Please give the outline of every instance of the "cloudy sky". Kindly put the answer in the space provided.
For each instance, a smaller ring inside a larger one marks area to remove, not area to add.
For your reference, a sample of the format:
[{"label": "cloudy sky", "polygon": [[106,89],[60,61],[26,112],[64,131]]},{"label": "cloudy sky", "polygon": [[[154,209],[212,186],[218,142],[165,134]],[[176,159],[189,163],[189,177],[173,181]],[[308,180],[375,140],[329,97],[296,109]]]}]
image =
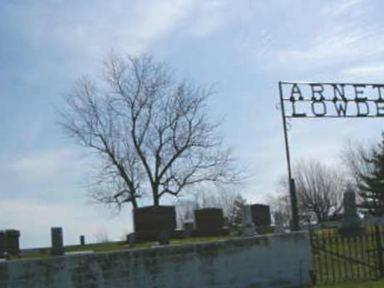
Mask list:
[{"label": "cloudy sky", "polygon": [[[228,145],[232,146],[240,162],[247,167],[252,177],[241,191],[251,201],[262,201],[276,190],[276,181],[286,171],[280,111],[275,108],[278,101],[278,80],[384,82],[384,24],[382,19],[383,3],[379,0],[337,0],[211,1],[187,0],[139,1],[113,0],[109,1],[3,0],[0,4],[0,216],[0,229],[13,228],[22,230],[21,243],[23,247],[41,246],[49,244],[49,229],[53,226],[63,226],[66,244],[77,242],[81,233],[92,242],[97,234],[108,233],[109,237],[117,240],[125,233],[132,230],[130,212],[127,207],[118,217],[102,206],[89,205],[84,184],[93,165],[89,155],[64,135],[57,124],[57,111],[63,103],[63,96],[71,90],[76,79],[83,75],[99,76],[102,58],[112,51],[131,54],[150,53],[158,60],[166,62],[180,78],[187,79],[199,84],[213,84],[217,93],[210,100],[210,111],[213,117],[225,117],[221,131]],[[378,141],[382,126],[382,120],[296,120],[291,122],[290,138],[293,159],[317,158],[334,163],[347,139]]]}]

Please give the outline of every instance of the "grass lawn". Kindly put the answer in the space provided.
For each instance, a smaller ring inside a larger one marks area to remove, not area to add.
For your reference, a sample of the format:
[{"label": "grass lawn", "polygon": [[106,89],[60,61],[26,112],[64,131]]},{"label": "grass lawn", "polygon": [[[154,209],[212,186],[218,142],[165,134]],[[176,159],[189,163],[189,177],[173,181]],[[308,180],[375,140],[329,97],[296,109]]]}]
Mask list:
[{"label": "grass lawn", "polygon": [[[376,232],[372,226],[365,228],[361,234],[347,237],[340,235],[336,229],[327,229],[317,230],[312,232],[312,250],[313,268],[316,272],[317,283],[330,283],[335,282],[342,283],[347,281],[354,282],[361,282],[365,285],[364,278],[367,282],[371,279],[375,279],[379,276],[377,260],[378,243],[376,237]],[[378,232],[382,235],[383,240],[384,232],[381,228]],[[367,286],[349,286],[352,287],[365,287]],[[332,286],[335,287],[345,287],[343,286]]]},{"label": "grass lawn", "polygon": [[343,283],[331,285],[326,285],[314,286],[317,288],[383,288],[384,286],[384,280],[380,280],[380,281],[369,282],[351,283]]},{"label": "grass lawn", "polygon": [[[96,253],[116,251],[133,249],[148,248],[157,244],[154,242],[138,243],[132,247],[123,242],[104,242],[106,243],[87,244],[83,246],[77,245],[65,246],[65,252],[71,252],[92,251]],[[180,239],[171,239],[170,245],[176,245],[194,243],[203,243],[216,241],[229,239],[234,238],[231,236],[221,236],[217,237],[199,237]],[[21,252],[21,257],[12,257],[11,260],[24,259],[39,259],[46,258],[50,257],[50,248],[42,248],[40,249],[30,250]]]}]

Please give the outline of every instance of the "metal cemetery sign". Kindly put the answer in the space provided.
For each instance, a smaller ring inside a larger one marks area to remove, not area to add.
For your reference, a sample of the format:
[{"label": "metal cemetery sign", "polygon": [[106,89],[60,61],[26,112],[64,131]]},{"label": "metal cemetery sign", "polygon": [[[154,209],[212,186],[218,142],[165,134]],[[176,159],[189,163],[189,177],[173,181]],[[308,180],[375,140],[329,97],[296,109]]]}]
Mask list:
[{"label": "metal cemetery sign", "polygon": [[292,176],[287,128],[287,118],[356,118],[363,117],[365,118],[384,117],[384,84],[342,83],[321,83],[299,82],[279,82],[279,90],[281,111],[283,126],[288,173],[288,179],[291,202],[292,216],[292,226],[293,230],[299,230],[299,220],[294,178]]},{"label": "metal cemetery sign", "polygon": [[384,117],[384,84],[339,83],[314,83],[280,82],[281,97],[284,102],[285,116],[288,118],[298,118],[302,117],[309,118],[326,117],[330,118],[343,117]]}]

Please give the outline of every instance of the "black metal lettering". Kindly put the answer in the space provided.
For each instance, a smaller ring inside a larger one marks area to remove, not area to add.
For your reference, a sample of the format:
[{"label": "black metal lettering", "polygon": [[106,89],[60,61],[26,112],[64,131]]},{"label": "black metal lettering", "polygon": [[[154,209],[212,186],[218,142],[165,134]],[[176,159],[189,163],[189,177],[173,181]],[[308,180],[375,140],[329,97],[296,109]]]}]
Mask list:
[{"label": "black metal lettering", "polygon": [[381,102],[384,101],[384,99],[382,97],[382,93],[381,89],[383,89],[384,87],[384,85],[372,85],[373,90],[374,89],[376,88],[378,93],[378,96],[377,101]]},{"label": "black metal lettering", "polygon": [[292,107],[292,117],[306,117],[306,113],[297,113],[296,110],[296,105],[295,107],[296,101],[291,101]]},{"label": "black metal lettering", "polygon": [[[327,109],[326,105],[323,101],[319,100],[313,100],[311,104],[312,113],[316,116],[318,117],[322,117],[326,115],[327,111]],[[316,104],[321,104],[320,106],[322,106],[322,111],[320,112],[315,109],[315,106],[319,106],[319,105]]]},{"label": "black metal lettering", "polygon": [[334,93],[334,96],[333,101],[337,101],[339,100],[338,96],[339,97],[344,101],[348,101],[346,97],[345,96],[345,84],[332,84],[333,89]]},{"label": "black metal lettering", "polygon": [[382,101],[375,101],[376,107],[376,116],[379,117],[384,117],[384,102]]},{"label": "black metal lettering", "polygon": [[364,93],[364,88],[367,86],[363,84],[355,84],[353,85],[355,92],[355,101],[358,102],[365,102],[367,99],[367,97],[360,97],[359,95],[365,94]]},{"label": "black metal lettering", "polygon": [[[364,102],[360,100],[361,101],[356,101],[357,115],[359,117],[364,117],[368,116],[370,111],[369,110],[369,106],[367,102]],[[365,108],[365,112],[363,112],[362,113],[361,108],[360,104],[361,105],[364,104]]]},{"label": "black metal lettering", "polygon": [[347,114],[347,111],[348,101],[334,101],[334,103],[335,109],[339,117],[340,116],[344,116],[344,118]]},{"label": "black metal lettering", "polygon": [[[324,90],[324,88],[322,84],[310,84],[312,92],[312,100],[317,101],[321,101],[325,99],[323,94]],[[315,94],[316,95],[320,96],[318,97],[320,98],[316,98]]]},{"label": "black metal lettering", "polygon": [[292,85],[291,94],[290,100],[293,101],[295,100],[295,96],[293,95],[297,94],[298,96],[298,100],[302,100],[304,99],[302,95],[301,91],[298,85],[298,84],[295,83]]}]

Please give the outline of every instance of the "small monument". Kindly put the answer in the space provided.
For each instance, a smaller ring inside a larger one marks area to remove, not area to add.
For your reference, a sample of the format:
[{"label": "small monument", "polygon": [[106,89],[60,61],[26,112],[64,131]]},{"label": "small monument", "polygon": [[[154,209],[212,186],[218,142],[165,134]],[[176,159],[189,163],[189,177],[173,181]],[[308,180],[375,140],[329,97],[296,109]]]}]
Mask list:
[{"label": "small monument", "polygon": [[19,244],[20,231],[12,229],[8,229],[10,230],[5,230],[5,251],[10,255],[19,255],[20,251]]},{"label": "small monument", "polygon": [[137,242],[151,241],[158,241],[159,236],[164,233],[167,233],[168,237],[172,237],[176,228],[176,211],[174,206],[148,206],[139,208],[133,210],[133,214],[135,237]]},{"label": "small monument", "polygon": [[159,245],[169,245],[170,243],[170,237],[168,233],[166,232],[161,232],[159,235],[157,240]]},{"label": "small monument", "polygon": [[278,212],[277,211],[274,215],[275,224],[275,228],[274,232],[277,233],[285,233],[284,222],[284,217],[282,213]]},{"label": "small monument", "polygon": [[251,209],[253,222],[256,228],[256,231],[260,234],[271,233],[271,217],[270,208],[268,205],[260,204],[253,204],[252,206],[251,204]]},{"label": "small monument", "polygon": [[130,233],[126,235],[126,240],[127,244],[131,245],[129,246],[134,246],[136,242],[135,233]]},{"label": "small monument", "polygon": [[194,210],[196,230],[194,234],[199,237],[214,236],[220,236],[228,234],[228,229],[224,229],[224,220],[223,209],[219,208],[204,208],[202,209]]},{"label": "small monument", "polygon": [[64,255],[63,236],[63,232],[61,227],[52,227],[51,230],[51,245],[52,243],[51,251],[51,255],[56,256]]},{"label": "small monument", "polygon": [[256,234],[255,227],[252,217],[251,205],[244,205],[243,208],[243,215],[242,232],[242,236],[245,237],[251,237],[255,235]]},{"label": "small monument", "polygon": [[192,236],[194,228],[194,224],[193,220],[189,219],[190,220],[185,220],[183,224],[183,228],[184,234],[185,237],[189,237]]},{"label": "small monument", "polygon": [[85,246],[85,237],[86,236],[82,235],[80,237],[80,244],[81,246]]},{"label": "small monument", "polygon": [[356,202],[356,197],[355,192],[352,186],[348,185],[343,195],[343,203],[344,213],[342,221],[340,230],[339,230],[341,234],[346,235],[344,236],[355,235],[361,233],[361,220],[357,213]]},{"label": "small monument", "polygon": [[256,227],[263,227],[270,226],[271,224],[271,217],[270,208],[268,205],[260,204],[253,204],[252,206],[251,204],[251,209],[253,221]]}]

